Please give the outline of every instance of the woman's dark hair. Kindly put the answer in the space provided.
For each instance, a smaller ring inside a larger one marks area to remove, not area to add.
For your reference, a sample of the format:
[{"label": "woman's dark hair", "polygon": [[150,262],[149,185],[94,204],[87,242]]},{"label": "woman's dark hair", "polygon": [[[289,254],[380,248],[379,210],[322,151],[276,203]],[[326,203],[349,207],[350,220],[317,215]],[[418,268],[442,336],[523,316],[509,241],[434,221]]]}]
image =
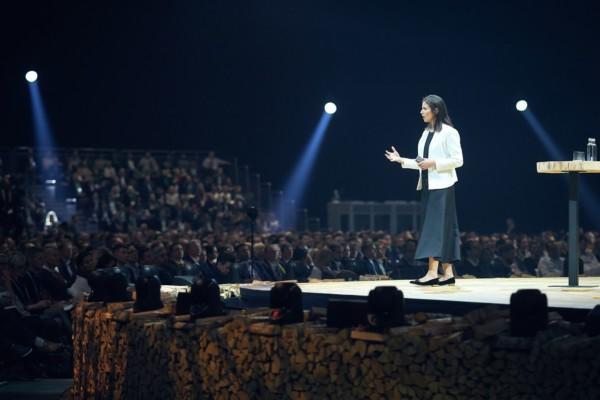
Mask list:
[{"label": "woman's dark hair", "polygon": [[435,122],[434,131],[439,132],[442,128],[442,124],[446,124],[450,126],[453,126],[452,122],[448,113],[446,105],[443,99],[439,96],[431,94],[424,97],[422,101],[428,104],[435,116]]}]

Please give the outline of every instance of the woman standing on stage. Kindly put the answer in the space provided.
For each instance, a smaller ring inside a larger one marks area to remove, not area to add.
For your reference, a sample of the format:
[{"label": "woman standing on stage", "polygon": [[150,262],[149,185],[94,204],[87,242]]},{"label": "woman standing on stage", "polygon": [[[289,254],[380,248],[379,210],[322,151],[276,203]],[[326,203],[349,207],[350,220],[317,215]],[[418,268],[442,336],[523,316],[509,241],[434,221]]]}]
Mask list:
[{"label": "woman standing on stage", "polygon": [[[417,169],[420,173],[417,189],[421,191],[421,217],[420,234],[415,259],[428,259],[428,271],[425,277],[410,282],[419,285],[450,285],[455,283],[452,264],[460,260],[460,241],[456,210],[454,185],[457,181],[456,169],[464,165],[459,133],[453,126],[443,99],[436,95],[428,95],[423,100],[420,114],[427,125],[418,143],[418,158],[410,159],[401,157],[394,147],[384,153],[391,162],[401,163],[402,168]],[[440,262],[443,270],[443,276],[438,275]]]}]

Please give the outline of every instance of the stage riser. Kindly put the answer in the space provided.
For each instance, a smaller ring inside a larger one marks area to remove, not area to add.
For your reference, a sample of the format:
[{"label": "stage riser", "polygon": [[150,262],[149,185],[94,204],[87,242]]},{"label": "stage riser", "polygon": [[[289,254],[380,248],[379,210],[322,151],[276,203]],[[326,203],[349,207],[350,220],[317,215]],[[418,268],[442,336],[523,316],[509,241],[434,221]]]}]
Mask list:
[{"label": "stage riser", "polygon": [[154,315],[132,317],[131,310],[121,310],[114,306],[109,310],[97,304],[83,304],[74,311],[74,374],[73,399],[113,398],[118,399],[338,399],[385,398],[434,399],[600,398],[600,339],[566,333],[575,329],[563,320],[531,340],[496,335],[507,328],[506,312],[483,311],[469,314],[465,318],[424,321],[420,313],[421,324],[395,333],[380,343],[351,339],[349,329],[333,330],[308,322],[281,328],[257,323],[248,316],[222,317],[194,324]]}]

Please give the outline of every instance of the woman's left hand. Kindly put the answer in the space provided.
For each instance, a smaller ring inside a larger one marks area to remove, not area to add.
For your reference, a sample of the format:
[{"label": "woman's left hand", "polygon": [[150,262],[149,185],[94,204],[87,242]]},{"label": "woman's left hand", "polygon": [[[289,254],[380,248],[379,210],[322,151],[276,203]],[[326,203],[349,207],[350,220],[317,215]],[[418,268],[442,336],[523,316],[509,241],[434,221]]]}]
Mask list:
[{"label": "woman's left hand", "polygon": [[429,159],[425,159],[417,164],[419,166],[421,170],[426,170],[431,168],[435,168],[436,166],[435,160]]}]

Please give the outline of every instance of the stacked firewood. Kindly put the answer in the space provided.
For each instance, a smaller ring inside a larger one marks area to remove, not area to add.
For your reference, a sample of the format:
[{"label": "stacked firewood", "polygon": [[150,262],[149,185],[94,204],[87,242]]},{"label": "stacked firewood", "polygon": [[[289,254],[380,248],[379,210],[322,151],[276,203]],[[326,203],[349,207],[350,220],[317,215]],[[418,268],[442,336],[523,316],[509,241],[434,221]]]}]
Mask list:
[{"label": "stacked firewood", "polygon": [[328,328],[318,320],[280,327],[265,322],[266,310],[253,310],[191,322],[187,316],[173,316],[169,310],[133,314],[128,303],[105,306],[88,302],[75,310],[75,364],[73,394],[74,399],[103,398],[126,399],[276,399],[483,399],[600,398],[600,337],[588,337],[581,332],[581,326],[561,320],[559,316],[552,314],[550,326],[532,338],[510,337],[508,313],[502,310],[484,309],[459,317],[421,313],[407,316],[408,325],[380,333],[358,330]]}]

